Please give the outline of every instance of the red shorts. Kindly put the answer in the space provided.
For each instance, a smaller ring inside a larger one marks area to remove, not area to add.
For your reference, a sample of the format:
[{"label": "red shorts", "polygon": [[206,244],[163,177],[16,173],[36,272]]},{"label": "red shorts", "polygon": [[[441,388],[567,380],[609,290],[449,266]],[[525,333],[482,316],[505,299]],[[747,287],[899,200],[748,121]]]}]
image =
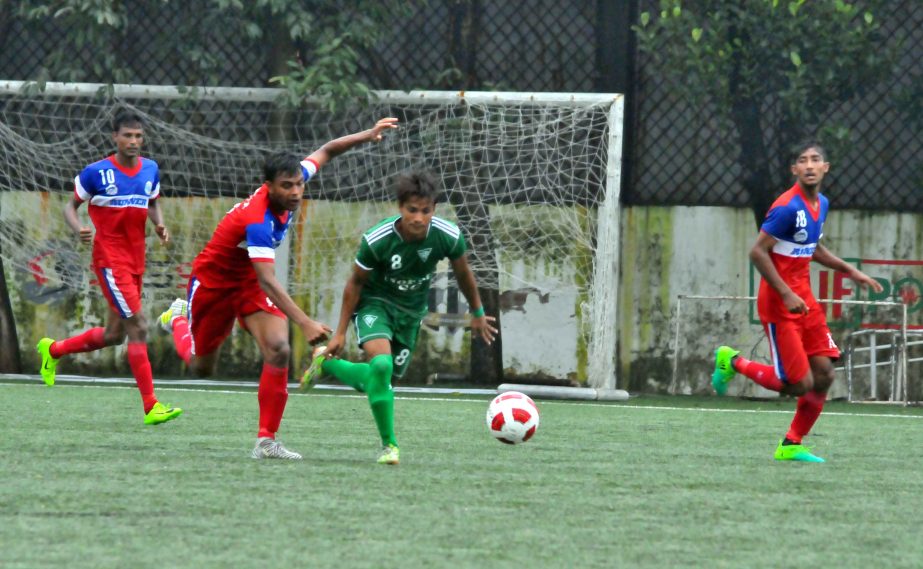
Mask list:
[{"label": "red shorts", "polygon": [[243,286],[226,288],[208,288],[193,275],[190,279],[187,288],[189,330],[191,334],[193,355],[207,355],[217,350],[232,331],[235,319],[240,319],[256,312],[261,311],[286,319],[285,314],[269,300],[264,291],[254,282]]},{"label": "red shorts", "polygon": [[776,322],[762,322],[769,341],[772,363],[776,374],[785,384],[796,383],[805,377],[810,369],[809,356],[825,356],[835,360],[840,357],[840,352],[832,337],[822,310],[818,307],[812,310],[804,317]]},{"label": "red shorts", "polygon": [[129,318],[141,311],[142,275],[128,272],[123,269],[114,269],[93,267],[104,296],[112,309],[125,319]]}]

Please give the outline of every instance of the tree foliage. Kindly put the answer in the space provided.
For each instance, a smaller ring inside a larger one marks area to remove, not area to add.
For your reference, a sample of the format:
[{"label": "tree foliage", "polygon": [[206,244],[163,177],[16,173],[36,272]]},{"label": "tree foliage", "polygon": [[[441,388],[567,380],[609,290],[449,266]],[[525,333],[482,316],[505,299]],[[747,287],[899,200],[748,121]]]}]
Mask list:
[{"label": "tree foliage", "polygon": [[739,162],[758,224],[787,171],[785,167],[772,172],[767,165],[790,145],[808,135],[820,136],[829,148],[836,150],[849,142],[849,129],[823,120],[831,107],[850,100],[892,73],[898,46],[882,33],[876,14],[886,8],[884,0],[868,0],[861,3],[842,0],[702,0],[685,4],[679,0],[663,0],[659,14],[642,13],[636,29],[639,45],[695,105],[711,104],[736,127],[740,149]]},{"label": "tree foliage", "polygon": [[[149,42],[151,52],[168,54],[172,62],[192,70],[190,85],[215,85],[225,63],[214,46],[231,38],[244,44],[265,61],[261,68],[269,70],[264,82],[281,84],[286,90],[286,102],[297,105],[307,97],[320,97],[332,107],[345,99],[368,96],[368,88],[358,75],[360,57],[388,34],[399,19],[410,14],[415,3],[411,0],[353,0],[345,3],[334,0],[121,0],[21,0],[16,16],[36,25],[52,22],[61,30],[60,49],[50,50],[37,81],[94,81],[106,84],[133,82],[133,55],[138,53],[134,42]],[[145,26],[144,14],[159,14],[165,11],[173,12],[172,26]],[[88,52],[92,57],[74,57]]]}]

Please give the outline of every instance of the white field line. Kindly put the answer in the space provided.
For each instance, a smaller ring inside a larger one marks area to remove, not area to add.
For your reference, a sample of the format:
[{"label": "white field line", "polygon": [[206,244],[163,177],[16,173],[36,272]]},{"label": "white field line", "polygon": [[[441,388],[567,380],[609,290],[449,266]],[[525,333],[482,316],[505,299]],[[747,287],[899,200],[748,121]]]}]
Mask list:
[{"label": "white field line", "polygon": [[[716,413],[769,414],[782,414],[791,415],[795,410],[751,409],[731,409],[667,406],[629,405],[617,403],[598,403],[587,401],[572,401],[540,400],[540,406],[581,406],[602,407],[622,411],[647,410]],[[351,393],[344,394],[318,393],[328,390],[353,392],[351,388],[344,386],[320,386],[308,392],[297,391],[297,384],[289,384],[290,396],[357,398],[365,399],[366,395]],[[209,389],[186,387],[170,387],[168,382],[162,381],[156,386],[159,391],[194,392],[202,392],[226,394],[243,394],[252,396],[257,384],[239,382],[232,385],[251,388],[245,391],[237,390]],[[85,385],[56,385],[53,389],[68,388],[124,388],[136,389],[133,379],[107,378],[103,383],[95,377],[92,382]],[[851,413],[827,411],[822,414],[828,416],[881,418],[923,420],[923,415],[876,413]],[[405,390],[405,392],[422,393],[434,392],[441,393],[457,393],[463,395],[470,395],[495,392],[490,390],[473,390],[442,388],[406,388],[396,387],[395,391]],[[395,399],[408,402],[417,401],[458,402],[484,404],[486,400],[458,397],[402,397],[396,396]],[[10,383],[0,381],[0,386],[26,385],[38,388],[46,388],[35,375],[35,381],[27,383]],[[197,380],[197,385],[204,385],[201,380]],[[228,383],[215,381],[219,385]],[[72,376],[69,381],[76,380]]]}]

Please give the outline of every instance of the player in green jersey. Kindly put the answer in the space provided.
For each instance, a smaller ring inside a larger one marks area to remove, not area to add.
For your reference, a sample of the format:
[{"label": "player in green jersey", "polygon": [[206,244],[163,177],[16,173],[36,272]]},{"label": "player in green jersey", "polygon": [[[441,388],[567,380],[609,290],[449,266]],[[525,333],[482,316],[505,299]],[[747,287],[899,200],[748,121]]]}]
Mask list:
[{"label": "player in green jersey", "polygon": [[[493,325],[495,317],[485,315],[474,275],[467,260],[465,239],[455,224],[434,215],[438,196],[437,182],[427,172],[398,175],[395,185],[400,215],[386,218],[363,234],[352,272],[345,285],[338,327],[327,346],[316,348],[311,365],[301,383],[311,385],[322,372],[330,375],[366,394],[384,447],[378,461],[382,464],[399,464],[399,449],[394,432],[394,397],[391,384],[392,377],[400,378],[407,369],[415,346],[420,324],[427,311],[428,294],[437,263],[446,257],[450,260],[457,282],[470,307],[472,337],[479,337],[490,345],[498,331]],[[355,363],[337,358],[343,348],[350,319],[355,326],[359,345],[369,357],[368,363]]]}]

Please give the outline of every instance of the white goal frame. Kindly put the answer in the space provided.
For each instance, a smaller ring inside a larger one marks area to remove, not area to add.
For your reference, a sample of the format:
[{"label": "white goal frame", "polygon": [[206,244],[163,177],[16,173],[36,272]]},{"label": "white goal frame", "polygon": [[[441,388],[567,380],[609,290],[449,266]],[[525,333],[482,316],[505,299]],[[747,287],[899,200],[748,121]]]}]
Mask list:
[{"label": "white goal frame", "polygon": [[[380,101],[404,104],[428,103],[432,104],[505,103],[524,105],[585,106],[608,105],[607,122],[608,134],[605,171],[604,194],[598,201],[596,245],[591,288],[588,292],[590,332],[587,348],[588,365],[587,374],[589,387],[604,390],[616,389],[617,382],[617,337],[620,252],[620,200],[624,105],[624,96],[619,94],[495,92],[439,91],[404,91],[383,90],[372,92]],[[119,98],[138,99],[177,100],[192,97],[197,99],[248,102],[268,102],[278,100],[286,91],[274,88],[212,87],[180,88],[173,86],[119,84],[43,82],[0,81],[0,93],[17,94],[29,88],[38,88],[42,95],[77,97],[93,97],[104,92]],[[279,266],[287,265],[288,251],[280,251]]]}]

